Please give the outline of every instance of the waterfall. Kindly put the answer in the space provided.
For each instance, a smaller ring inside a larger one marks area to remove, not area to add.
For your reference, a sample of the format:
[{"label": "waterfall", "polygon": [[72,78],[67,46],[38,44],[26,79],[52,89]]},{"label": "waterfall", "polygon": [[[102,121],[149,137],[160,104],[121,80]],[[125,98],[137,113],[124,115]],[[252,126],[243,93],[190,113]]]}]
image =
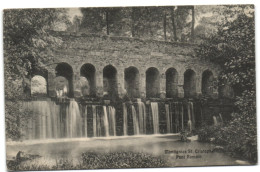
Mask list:
[{"label": "waterfall", "polygon": [[58,105],[56,105],[56,103],[52,101],[49,103],[51,103],[50,107],[51,115],[51,122],[52,128],[51,126],[52,134],[52,138],[59,138],[60,136],[60,130],[61,126],[60,119],[59,113],[60,115],[60,109]]},{"label": "waterfall", "polygon": [[133,105],[131,107],[133,120],[134,134],[135,135],[139,135],[140,134],[139,127],[139,123],[137,117],[136,111]]},{"label": "waterfall", "polygon": [[[195,129],[195,119],[193,103],[189,101],[186,105],[181,102],[174,102],[168,103],[162,106],[165,110],[162,115],[162,121],[163,125],[160,126],[159,115],[159,104],[156,102],[151,102],[151,106],[148,107],[148,113],[146,113],[146,105],[139,99],[137,99],[137,104],[127,107],[126,103],[122,103],[122,114],[116,114],[116,110],[115,107],[107,105],[107,106],[100,105],[80,104],[73,99],[69,101],[55,102],[49,99],[42,101],[37,101],[23,102],[23,109],[31,111],[27,113],[31,115],[27,123],[21,130],[25,138],[30,140],[37,139],[68,138],[85,137],[116,136],[117,132],[117,129],[121,128],[123,136],[127,136],[129,134],[139,135],[140,134],[159,134],[161,130],[166,131],[163,133],[177,133],[186,126],[190,132]],[[221,114],[213,116],[214,124],[215,126],[223,121]]]},{"label": "waterfall", "polygon": [[195,128],[195,118],[194,113],[193,102],[190,102],[191,113],[192,127],[193,131]]},{"label": "waterfall", "polygon": [[92,105],[93,119],[93,137],[97,137],[97,119],[96,106],[94,105]]},{"label": "waterfall", "polygon": [[67,88],[65,84],[63,90],[64,95],[67,95]]},{"label": "waterfall", "polygon": [[223,120],[222,115],[223,114],[219,113],[220,122],[223,123]]},{"label": "waterfall", "polygon": [[[29,118],[25,127],[21,127],[21,130],[24,134],[24,139],[28,139],[30,140],[37,139],[60,138],[66,138],[87,137],[92,136],[92,130],[93,132],[93,137],[104,136],[116,136],[116,109],[112,106],[83,105],[77,103],[74,99],[71,99],[69,103],[56,104],[56,102],[48,100],[43,101],[39,101],[23,102],[23,110],[27,110],[32,117]],[[127,126],[127,113],[126,111],[125,120]],[[127,132],[127,129],[124,130]]]},{"label": "waterfall", "polygon": [[183,112],[184,112],[183,108],[183,104],[181,102],[180,105],[181,107],[180,108],[181,122],[181,129],[184,129],[184,116]]},{"label": "waterfall", "polygon": [[87,127],[87,115],[88,109],[87,111],[88,105],[85,106],[84,119],[84,127],[85,137],[87,137],[87,132],[88,134]]},{"label": "waterfall", "polygon": [[103,114],[104,112],[103,120],[105,131],[105,136],[108,137],[109,137],[109,124],[107,112],[107,107],[105,106],[103,106]]},{"label": "waterfall", "polygon": [[[176,102],[172,102],[174,103],[170,103],[169,106],[169,117],[171,125],[172,125],[170,129],[171,129],[173,133],[177,133],[178,132],[179,124],[179,116],[180,116],[179,112],[178,103]],[[167,109],[166,112],[167,114]]]},{"label": "waterfall", "polygon": [[115,112],[115,108],[111,106],[108,106],[109,114],[109,124],[110,130],[111,132],[109,133],[113,133],[110,135],[116,136],[116,127]]},{"label": "waterfall", "polygon": [[[69,137],[70,127],[69,129],[70,125],[70,120],[69,116],[70,118],[69,111],[69,107],[67,106],[65,106],[65,118],[64,121],[65,119],[64,128],[65,128],[64,137]],[[60,114],[63,115],[64,115],[64,114]],[[61,107],[62,109],[62,106]]]},{"label": "waterfall", "polygon": [[28,122],[24,131],[25,139],[31,139],[29,140],[36,139],[40,139],[55,138],[59,137],[59,132],[60,124],[59,119],[56,114],[58,113],[59,115],[59,112],[55,103],[48,101],[30,101],[32,102],[27,102],[23,103],[23,106],[24,110],[30,111],[30,117],[28,120]]},{"label": "waterfall", "polygon": [[81,118],[78,104],[74,99],[71,101],[70,102],[68,112],[69,131],[68,133],[69,133],[68,137],[81,137],[82,135],[82,130],[81,125],[82,127],[81,120],[82,122]]},{"label": "waterfall", "polygon": [[125,103],[123,103],[123,130],[124,136],[126,136],[128,132],[127,117],[127,108]]},{"label": "waterfall", "polygon": [[39,122],[39,136],[37,136],[41,139],[45,139],[49,137],[50,138],[51,136],[46,135],[49,134],[48,129],[47,129],[50,125],[50,120],[47,118],[50,118],[51,114],[50,115],[49,102],[43,101],[38,101],[36,106],[39,111],[39,118],[38,116]]},{"label": "waterfall", "polygon": [[151,102],[152,115],[153,123],[154,134],[158,134],[159,132],[159,123],[158,108],[158,103],[156,102]]},{"label": "waterfall", "polygon": [[187,107],[188,121],[187,123],[188,129],[190,132],[192,131],[192,127],[191,114],[190,102],[188,102]]},{"label": "waterfall", "polygon": [[104,109],[102,112],[102,108],[98,110],[96,114],[97,119],[96,122],[96,136],[101,136],[101,134],[102,128],[101,130],[102,122],[102,117],[104,113],[103,114]]},{"label": "waterfall", "polygon": [[138,109],[138,115],[139,129],[141,134],[145,134],[146,132],[146,111],[145,106],[143,102],[141,102],[141,99],[137,99]]},{"label": "waterfall", "polygon": [[190,132],[195,129],[195,119],[193,106],[193,102],[188,102],[187,106],[188,120],[188,128]]},{"label": "waterfall", "polygon": [[171,133],[171,122],[169,110],[169,104],[165,104],[166,115],[167,129],[167,133]]},{"label": "waterfall", "polygon": [[219,124],[218,123],[216,116],[213,116],[213,122],[215,126]]}]

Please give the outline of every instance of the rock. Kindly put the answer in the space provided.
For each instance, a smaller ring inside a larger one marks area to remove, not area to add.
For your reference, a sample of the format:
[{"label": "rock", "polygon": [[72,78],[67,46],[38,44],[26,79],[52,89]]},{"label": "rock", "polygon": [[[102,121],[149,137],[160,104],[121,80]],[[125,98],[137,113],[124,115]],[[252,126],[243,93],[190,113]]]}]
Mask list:
[{"label": "rock", "polygon": [[40,155],[26,154],[25,152],[21,151],[19,151],[16,156],[15,160],[16,162],[20,162],[28,160],[37,159],[35,158],[40,158],[41,156]]},{"label": "rock", "polygon": [[23,151],[19,151],[16,156],[16,161],[22,162],[20,161],[28,160],[28,158],[24,152]]}]

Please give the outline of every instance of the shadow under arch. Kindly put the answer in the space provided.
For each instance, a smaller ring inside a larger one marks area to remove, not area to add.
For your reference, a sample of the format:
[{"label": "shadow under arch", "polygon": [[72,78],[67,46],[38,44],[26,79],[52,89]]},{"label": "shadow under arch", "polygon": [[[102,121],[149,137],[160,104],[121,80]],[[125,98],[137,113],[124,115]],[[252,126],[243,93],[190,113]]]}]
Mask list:
[{"label": "shadow under arch", "polygon": [[187,98],[192,98],[196,96],[196,73],[191,69],[189,69],[185,71],[184,76],[184,84],[183,89],[184,87],[184,97]]},{"label": "shadow under arch", "polygon": [[118,93],[117,78],[117,71],[115,67],[111,65],[108,65],[103,68],[103,82],[104,96],[108,96],[108,98],[114,100],[118,97]]},{"label": "shadow under arch", "polygon": [[[96,96],[96,71],[95,66],[89,63],[87,63],[83,65],[82,66],[80,69],[80,76],[85,77],[88,81],[88,86],[83,86],[81,91],[82,91],[83,96],[87,96],[85,95],[92,96]],[[87,89],[88,91],[84,90]],[[85,93],[88,92],[90,93]]]},{"label": "shadow under arch", "polygon": [[58,63],[55,69],[56,75],[56,77],[64,77],[68,82],[68,87],[70,87],[66,89],[68,89],[68,97],[74,97],[73,88],[73,71],[72,67],[67,63],[63,62],[62,63]]},{"label": "shadow under arch", "polygon": [[159,71],[158,69],[154,67],[151,67],[146,70],[146,97],[149,98],[159,98],[160,96],[160,82]]},{"label": "shadow under arch", "polygon": [[167,70],[165,74],[166,76],[166,97],[169,98],[177,97],[178,95],[178,73],[176,69],[174,68],[171,68],[167,69]]},{"label": "shadow under arch", "polygon": [[127,92],[129,97],[132,98],[139,98],[140,96],[139,86],[140,82],[140,77],[139,70],[135,67],[131,66],[127,68],[124,71],[125,88]]},{"label": "shadow under arch", "polygon": [[207,96],[211,96],[213,95],[214,79],[213,73],[209,70],[205,70],[202,74],[202,82],[201,89],[202,95]]}]

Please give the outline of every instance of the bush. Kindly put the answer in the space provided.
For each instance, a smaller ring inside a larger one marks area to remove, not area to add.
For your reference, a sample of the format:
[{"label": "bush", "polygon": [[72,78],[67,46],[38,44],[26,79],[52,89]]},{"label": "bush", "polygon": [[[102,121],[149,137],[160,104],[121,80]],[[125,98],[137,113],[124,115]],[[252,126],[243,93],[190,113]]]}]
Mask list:
[{"label": "bush", "polygon": [[[66,157],[61,157],[56,159],[56,162],[53,162],[48,159],[41,158],[33,160],[28,160],[21,163],[15,160],[11,160],[7,162],[8,170],[16,171],[47,170],[66,170],[89,169],[107,169],[130,168],[152,168],[167,167],[171,167],[166,162],[161,156],[153,156],[149,154],[144,153],[130,152],[124,152],[102,153],[90,152],[82,153],[81,157],[75,159]],[[73,163],[77,161],[79,163]]]},{"label": "bush", "polygon": [[21,140],[24,135],[23,134],[23,129],[24,129],[29,126],[27,126],[28,120],[34,115],[33,112],[27,109],[25,109],[21,101],[13,101],[7,100],[5,103],[5,129],[6,139],[9,140],[13,140],[18,141],[16,140]]},{"label": "bush", "polygon": [[[232,116],[232,120],[229,122],[223,125],[211,126],[203,126],[200,130],[199,128],[198,133],[199,141],[207,142],[211,142],[215,144],[223,146],[227,152],[231,153],[231,155],[244,159],[246,159],[252,162],[252,163],[256,163],[257,161],[257,145],[256,126],[252,123],[246,123],[245,120],[240,113],[233,113]],[[243,122],[240,121],[242,120]]]},{"label": "bush", "polygon": [[156,157],[148,154],[143,153],[125,152],[105,153],[100,154],[91,152],[86,152],[82,154],[82,165],[83,169],[93,169],[122,168],[152,168],[165,167],[169,166],[164,159],[160,157]]}]

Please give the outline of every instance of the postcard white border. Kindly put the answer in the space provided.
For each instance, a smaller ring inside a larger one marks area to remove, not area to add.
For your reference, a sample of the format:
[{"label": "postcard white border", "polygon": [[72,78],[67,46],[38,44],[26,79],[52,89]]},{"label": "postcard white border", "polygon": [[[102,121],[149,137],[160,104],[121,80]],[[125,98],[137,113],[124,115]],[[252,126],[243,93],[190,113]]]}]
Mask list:
[{"label": "postcard white border", "polygon": [[[49,7],[53,8],[64,7],[87,7],[116,6],[146,6],[179,5],[207,5],[230,4],[255,4],[256,24],[256,54],[257,90],[257,117],[258,125],[260,124],[260,118],[259,111],[260,103],[259,99],[260,93],[260,88],[259,84],[260,80],[260,73],[258,68],[260,67],[259,54],[259,25],[260,19],[259,15],[260,5],[260,0],[195,0],[182,0],[178,1],[168,0],[85,0],[87,1],[79,0],[1,0],[0,5],[1,12],[0,15],[1,24],[0,25],[0,38],[1,42],[0,47],[0,88],[0,171],[5,171],[5,140],[4,111],[4,81],[3,66],[4,68],[3,59],[3,9],[10,8],[45,8]],[[109,170],[97,170],[100,172],[106,172],[115,171],[119,172],[134,171],[138,172],[149,171],[155,172],[161,170],[167,172],[171,172],[174,170],[178,170],[178,172],[188,171],[197,172],[207,172],[209,171],[216,172],[224,170],[230,170],[238,172],[247,170],[252,171],[260,171],[260,166],[258,165],[256,166],[232,166],[224,167],[226,166],[216,167],[183,167],[179,168],[145,169],[131,169]],[[260,159],[259,152],[259,139],[260,127],[258,126],[258,155],[258,159]],[[96,170],[90,170],[95,172]],[[87,171],[85,170],[79,170],[82,171]]]}]

